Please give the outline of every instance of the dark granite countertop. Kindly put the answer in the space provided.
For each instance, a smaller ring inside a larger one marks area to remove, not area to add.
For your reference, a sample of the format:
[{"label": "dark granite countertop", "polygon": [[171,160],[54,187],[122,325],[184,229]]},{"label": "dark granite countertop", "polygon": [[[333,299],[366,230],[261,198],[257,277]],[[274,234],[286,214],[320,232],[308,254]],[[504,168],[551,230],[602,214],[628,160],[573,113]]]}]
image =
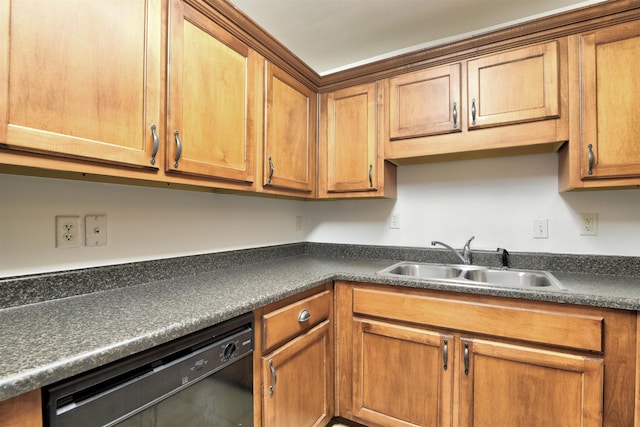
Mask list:
[{"label": "dark granite countertop", "polygon": [[[415,280],[377,275],[377,271],[401,260],[425,255],[404,250],[376,252],[375,248],[360,249],[353,252],[353,248],[302,244],[295,244],[273,249],[259,249],[196,259],[168,260],[164,264],[130,265],[109,271],[99,270],[0,281],[0,292],[6,299],[0,309],[0,401],[16,396],[166,342],[332,280],[346,280],[557,302],[632,310],[640,310],[640,279],[636,272],[637,260],[621,260],[631,264],[631,274],[624,276],[565,271],[552,271],[565,287],[566,291],[520,290],[463,286],[452,282]],[[166,268],[168,264],[183,266],[178,272],[149,274],[148,269]],[[426,260],[432,262],[447,261],[445,253],[433,250]],[[65,278],[77,286],[68,285],[70,295],[60,290]],[[55,294],[41,297],[43,287]],[[118,278],[116,286],[104,277]],[[94,288],[88,282],[87,277],[94,277]],[[11,305],[11,298],[21,302]]]}]

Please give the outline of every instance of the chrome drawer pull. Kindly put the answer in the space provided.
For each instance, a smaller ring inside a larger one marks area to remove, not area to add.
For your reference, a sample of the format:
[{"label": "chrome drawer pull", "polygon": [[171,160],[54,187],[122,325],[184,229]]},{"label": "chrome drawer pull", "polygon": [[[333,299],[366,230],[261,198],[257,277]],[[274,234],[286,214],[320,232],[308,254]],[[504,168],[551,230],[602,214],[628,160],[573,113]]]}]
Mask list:
[{"label": "chrome drawer pull", "polygon": [[476,124],[476,113],[477,115],[476,100],[474,99],[472,99],[471,107],[472,121],[472,125],[475,126]]},{"label": "chrome drawer pull", "polygon": [[159,150],[159,138],[156,129],[158,128],[157,127],[154,123],[151,127],[153,138],[154,143],[153,150],[150,163],[152,164],[150,165],[155,165],[156,161],[156,156]]},{"label": "chrome drawer pull", "polygon": [[595,161],[595,156],[593,150],[593,146],[592,144],[588,144],[588,165],[589,169],[588,170],[588,174],[591,175],[593,174],[593,168]]},{"label": "chrome drawer pull", "polygon": [[444,344],[443,357],[444,361],[443,365],[444,370],[447,370],[448,366],[448,340],[444,340]]},{"label": "chrome drawer pull", "polygon": [[174,133],[176,144],[176,152],[174,164],[174,168],[178,168],[179,166],[179,161],[181,157],[182,153],[182,144],[179,137],[179,133],[176,129]]},{"label": "chrome drawer pull", "polygon": [[271,371],[272,377],[273,378],[271,386],[269,388],[269,392],[270,396],[273,396],[275,387],[277,382],[277,376],[276,371],[273,365],[273,360],[269,360],[269,367]]},{"label": "chrome drawer pull", "polygon": [[311,315],[309,311],[305,309],[301,311],[299,315],[298,320],[300,323],[305,322],[311,319]]},{"label": "chrome drawer pull", "polygon": [[457,121],[458,115],[457,108],[457,104],[455,101],[453,104],[453,128],[456,129],[457,127]]},{"label": "chrome drawer pull", "polygon": [[464,348],[464,371],[465,375],[468,375],[469,373],[469,344],[467,343],[465,343]]}]

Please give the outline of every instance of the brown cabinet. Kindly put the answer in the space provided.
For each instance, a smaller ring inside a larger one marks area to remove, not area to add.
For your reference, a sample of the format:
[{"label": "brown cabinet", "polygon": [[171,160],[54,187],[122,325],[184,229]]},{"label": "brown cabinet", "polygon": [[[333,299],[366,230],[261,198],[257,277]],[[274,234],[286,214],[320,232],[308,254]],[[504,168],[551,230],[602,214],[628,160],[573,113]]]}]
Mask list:
[{"label": "brown cabinet", "polygon": [[193,7],[181,0],[172,0],[169,18],[170,38],[169,42],[167,151],[166,168],[173,173],[195,175],[251,184],[255,181],[255,157],[257,130],[256,115],[256,98],[261,99],[256,92],[255,84],[261,61],[258,55],[247,46]]},{"label": "brown cabinet", "polygon": [[41,390],[37,389],[4,401],[0,401],[0,427],[43,427]]},{"label": "brown cabinet", "polygon": [[568,119],[566,99],[567,83],[567,39],[562,39],[523,47],[411,73],[391,78],[386,81],[388,111],[385,115],[389,128],[385,140],[385,157],[399,164],[407,164],[431,161],[556,151],[568,137]]},{"label": "brown cabinet", "polygon": [[255,423],[264,427],[283,426],[324,426],[332,419],[334,410],[333,393],[334,364],[333,360],[332,285],[328,284],[318,289],[274,304],[256,311],[256,329],[255,382]]},{"label": "brown cabinet", "polygon": [[384,161],[384,146],[381,142],[383,137],[382,129],[383,124],[379,119],[383,112],[383,91],[378,89],[378,83],[370,83],[340,90],[322,95],[320,117],[319,166],[319,197],[335,198],[348,197],[396,197],[396,166]]},{"label": "brown cabinet", "polygon": [[273,64],[267,62],[266,71],[265,106],[266,110],[263,159],[263,189],[268,192],[282,192],[304,197],[314,197],[316,178],[316,135],[317,113],[317,95],[313,91]]},{"label": "brown cabinet", "polygon": [[570,82],[570,100],[572,111],[571,134],[570,143],[561,151],[560,168],[560,190],[579,188],[616,187],[640,185],[640,145],[637,140],[640,133],[640,122],[636,120],[637,100],[640,95],[640,79],[637,70],[640,65],[640,20],[571,37],[569,53],[573,71]]},{"label": "brown cabinet", "polygon": [[161,38],[162,16],[161,3],[136,0],[121,2],[103,1],[81,2],[63,0],[54,2],[39,2],[36,8],[31,2],[14,1],[0,8],[0,108],[0,142],[10,148],[65,158],[79,158],[112,165],[124,165],[136,168],[158,168],[159,132],[161,116]]},{"label": "brown cabinet", "polygon": [[447,133],[461,132],[461,62],[448,65],[414,72],[389,79],[389,133],[390,139],[400,139]]},{"label": "brown cabinet", "polygon": [[635,384],[623,367],[635,364],[635,335],[621,342],[620,335],[635,330],[636,314],[629,312],[490,297],[388,287],[379,285],[336,282],[338,344],[337,349],[337,415],[371,426],[482,426],[505,425],[532,426],[549,425],[572,426],[603,426],[632,425]]}]

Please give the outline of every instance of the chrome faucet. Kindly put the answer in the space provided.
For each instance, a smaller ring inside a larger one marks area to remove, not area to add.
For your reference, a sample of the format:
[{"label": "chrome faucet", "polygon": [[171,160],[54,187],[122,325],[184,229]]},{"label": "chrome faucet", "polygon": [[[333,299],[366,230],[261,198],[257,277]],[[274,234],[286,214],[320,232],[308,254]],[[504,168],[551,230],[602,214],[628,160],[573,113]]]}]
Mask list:
[{"label": "chrome faucet", "polygon": [[432,241],[431,246],[440,245],[448,249],[454,253],[463,263],[468,265],[472,264],[472,252],[470,246],[471,241],[474,240],[475,236],[472,236],[465,244],[463,248],[461,253],[455,249],[448,245],[442,242],[438,241]]}]

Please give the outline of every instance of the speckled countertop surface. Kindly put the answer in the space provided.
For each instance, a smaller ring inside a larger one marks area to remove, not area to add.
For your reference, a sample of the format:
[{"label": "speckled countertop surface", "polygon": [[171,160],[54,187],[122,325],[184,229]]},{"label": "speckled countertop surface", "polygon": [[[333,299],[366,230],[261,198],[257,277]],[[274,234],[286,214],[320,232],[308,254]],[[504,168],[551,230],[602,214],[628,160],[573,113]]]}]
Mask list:
[{"label": "speckled countertop surface", "polygon": [[[551,270],[567,289],[562,292],[469,287],[446,281],[428,281],[385,277],[375,273],[401,259],[422,258],[424,254],[405,250],[377,252],[370,248],[356,250],[315,245],[295,244],[284,247],[189,259],[189,269],[183,264],[188,261],[168,261],[162,265],[129,266],[118,269],[122,277],[117,286],[100,276],[105,269],[71,275],[49,275],[35,278],[0,281],[0,300],[3,304],[0,310],[0,401],[27,392],[182,336],[332,280],[347,280],[512,297],[572,304],[580,304],[640,311],[640,279],[637,259],[618,260],[631,266],[625,276]],[[66,280],[90,288],[88,277],[95,277],[96,289],[75,289],[66,295],[58,285]],[[165,268],[169,262],[185,267],[179,273],[150,275],[145,268]],[[450,262],[443,251],[432,251],[425,261]],[[42,286],[57,294],[40,296]],[[120,277],[115,271],[109,271],[104,277]],[[536,258],[534,262],[549,262]],[[22,301],[12,305],[11,300]]]}]

